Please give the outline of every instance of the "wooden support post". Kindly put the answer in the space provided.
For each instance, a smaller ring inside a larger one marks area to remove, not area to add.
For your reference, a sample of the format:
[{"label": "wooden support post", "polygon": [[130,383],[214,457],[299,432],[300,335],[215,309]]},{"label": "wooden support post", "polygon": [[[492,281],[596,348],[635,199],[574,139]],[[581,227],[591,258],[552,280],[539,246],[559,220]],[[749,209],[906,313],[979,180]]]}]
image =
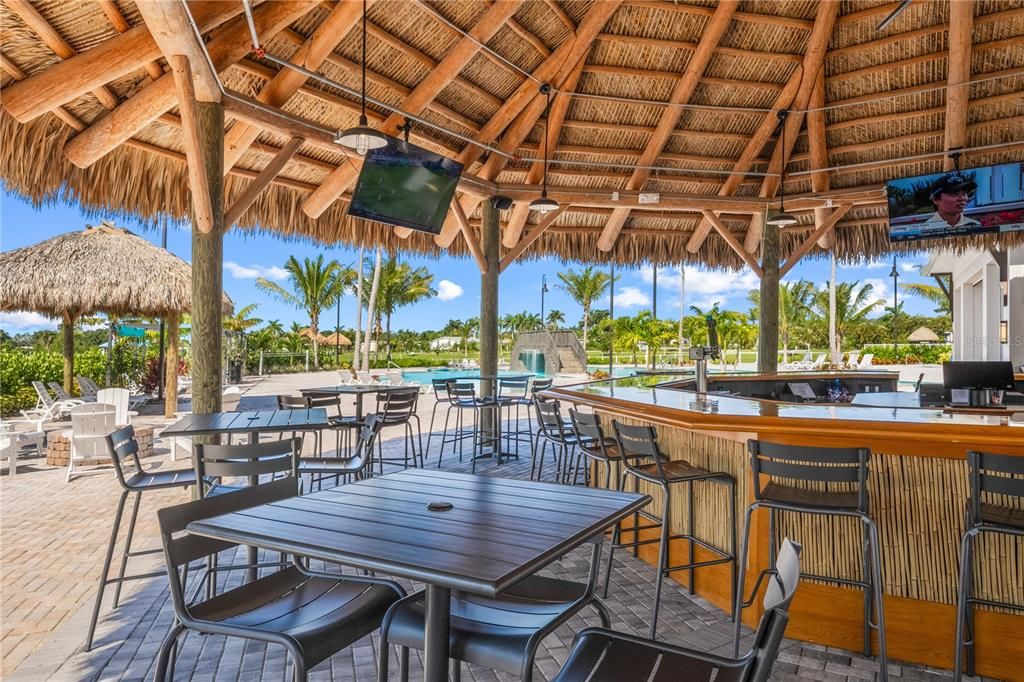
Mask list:
[{"label": "wooden support post", "polygon": [[179,342],[180,330],[179,325],[180,319],[178,315],[169,315],[165,320],[166,326],[167,344],[165,354],[165,381],[164,396],[165,400],[164,411],[165,418],[174,418],[177,407],[178,391]]},{"label": "wooden support post", "polygon": [[[498,289],[500,266],[499,262],[501,233],[499,211],[494,206],[491,200],[485,200],[482,205],[481,246],[487,268],[482,274],[481,285],[480,328],[479,332],[480,344],[480,363],[481,375],[492,376],[497,375],[498,357]],[[496,395],[496,381],[482,381],[481,386],[481,394],[487,396]],[[495,425],[485,420],[485,430],[489,432]],[[483,415],[491,415],[493,411],[487,410]],[[495,451],[500,450],[499,444],[495,443]]]},{"label": "wooden support post", "polygon": [[72,394],[74,378],[74,317],[69,311],[65,311],[63,315],[62,324],[63,348],[63,385],[64,389],[67,393]]},{"label": "wooden support post", "polygon": [[760,285],[760,326],[758,340],[757,370],[763,373],[775,373],[778,367],[779,325],[779,246],[780,235],[778,227],[765,222],[761,242],[762,259],[761,266],[763,272]]},{"label": "wooden support post", "polygon": [[221,103],[197,102],[195,106],[201,147],[201,158],[208,181],[209,192],[208,203],[212,209],[212,230],[204,232],[192,226],[192,411],[196,414],[219,412],[221,405],[222,382],[223,233],[224,229],[223,190],[223,174],[224,112]]}]

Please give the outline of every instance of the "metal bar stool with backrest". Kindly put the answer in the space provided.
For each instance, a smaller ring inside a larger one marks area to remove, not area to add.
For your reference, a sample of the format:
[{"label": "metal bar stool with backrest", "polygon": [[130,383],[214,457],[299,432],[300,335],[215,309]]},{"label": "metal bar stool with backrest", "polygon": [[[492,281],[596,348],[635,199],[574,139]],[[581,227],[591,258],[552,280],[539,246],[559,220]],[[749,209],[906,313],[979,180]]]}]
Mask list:
[{"label": "metal bar stool with backrest", "polygon": [[[174,676],[171,661],[177,639],[183,631],[238,637],[285,647],[291,657],[295,681],[306,680],[308,670],[377,629],[389,607],[405,594],[401,587],[391,581],[366,576],[332,575],[310,571],[297,562],[203,601],[196,601],[201,592],[202,582],[187,596],[183,569],[192,561],[208,555],[236,548],[235,544],[188,534],[185,529],[193,522],[289,498],[297,494],[297,479],[291,477],[227,494],[162,509],[157,513],[170,586],[171,600],[176,618],[158,651],[154,679],[161,682]],[[215,570],[230,571],[240,567],[226,566]],[[214,580],[208,572],[202,580]]]},{"label": "metal bar stool with backrest", "polygon": [[[586,584],[532,574],[494,598],[452,591],[449,632],[450,650],[455,682],[460,679],[460,661],[484,666],[516,675],[524,682],[532,680],[534,656],[543,639],[588,605],[593,606],[604,626],[609,627],[610,618],[605,605],[594,596],[599,570],[602,534],[592,538],[591,566]],[[425,591],[421,590],[398,601],[390,608],[381,625],[381,649],[379,657],[378,682],[388,682],[388,644],[398,644],[400,665],[399,680],[408,681],[408,649],[423,649],[425,633]]]},{"label": "metal bar stool with backrest", "polygon": [[329,476],[342,477],[346,483],[353,479],[357,480],[372,476],[373,448],[382,423],[381,419],[376,415],[369,415],[363,422],[354,448],[349,450],[347,456],[329,457],[314,456],[314,457],[299,456],[295,461],[296,468],[294,473],[301,481],[301,477],[308,474],[312,483]]},{"label": "metal bar stool with backrest", "polygon": [[[499,402],[492,400],[490,401],[477,397],[474,384],[467,382],[456,382],[448,385],[450,406],[446,415],[444,431],[438,459],[438,468],[440,468],[445,445],[451,443],[453,455],[457,444],[460,463],[463,459],[465,440],[470,440],[472,447],[472,467],[475,472],[476,461],[482,454],[484,445],[492,441],[492,438],[485,438],[480,436],[481,420],[481,412],[486,409],[493,409],[497,419]],[[453,410],[455,414],[454,430],[449,434],[449,426]],[[467,415],[472,419],[468,427],[466,420]],[[495,444],[495,450],[500,450],[499,444]]]},{"label": "metal bar stool with backrest", "polygon": [[431,410],[431,417],[426,448],[425,455],[429,455],[431,441],[435,425],[435,419],[438,408],[444,405],[450,406],[451,402],[451,398],[449,390],[450,385],[456,383],[456,379],[446,378],[441,379],[431,379],[431,385],[435,400]]},{"label": "metal bar stool with backrest", "polygon": [[[354,415],[350,416],[342,415],[341,395],[310,392],[305,394],[307,408],[323,408],[328,410],[329,425],[326,429],[334,432],[336,436],[336,457],[348,457],[352,447],[352,437],[354,433],[358,433],[362,424]],[[318,431],[319,439],[318,447],[315,451],[318,457],[323,457],[324,449],[324,431]],[[332,407],[335,414],[330,414]]]},{"label": "metal bar stool with backrest", "polygon": [[[888,675],[880,557],[880,545],[877,527],[869,514],[868,480],[870,452],[867,448],[837,448],[787,445],[751,440],[747,444],[751,459],[754,502],[746,509],[739,561],[738,586],[734,601],[734,652],[738,652],[741,627],[741,611],[753,601],[744,601],[743,590],[749,547],[749,536],[752,514],[758,507],[769,510],[769,567],[758,576],[754,592],[764,577],[775,571],[775,538],[777,527],[777,512],[784,511],[806,514],[854,518],[860,521],[862,553],[862,580],[804,574],[808,578],[863,589],[863,649],[866,656],[871,656],[871,628],[878,630],[879,678],[886,681]],[[875,609],[877,624],[871,622],[872,601]]]},{"label": "metal bar stool with backrest", "polygon": [[[689,572],[689,593],[694,594],[694,569],[727,563],[731,563],[731,582],[734,596],[736,592],[736,510],[735,479],[726,472],[712,471],[693,465],[686,461],[669,459],[660,448],[655,429],[647,425],[636,426],[624,425],[613,419],[612,424],[621,457],[626,469],[623,474],[619,490],[624,489],[626,476],[634,477],[634,490],[641,480],[659,486],[663,493],[662,516],[643,511],[635,513],[631,542],[621,542],[622,529],[618,525],[614,530],[605,579],[605,595],[607,591],[615,548],[637,548],[641,545],[659,543],[659,552],[650,635],[651,640],[656,637],[657,624],[663,578],[673,572],[684,570]],[[696,537],[693,488],[697,482],[707,482],[725,486],[729,511],[728,524],[731,545],[729,552]],[[671,534],[672,506],[671,487],[684,483],[687,488],[687,525],[684,533]],[[669,566],[670,542],[679,539],[688,540],[688,558],[686,563],[674,566]],[[700,546],[719,558],[696,561],[695,546]],[[640,539],[640,531],[660,527],[660,538]],[[653,523],[638,525],[641,517]]]},{"label": "metal bar stool with backrest", "polygon": [[975,650],[974,605],[1024,611],[1024,604],[1014,604],[974,596],[974,547],[976,538],[985,532],[1020,538],[1024,536],[1024,457],[971,451],[967,456],[971,497],[967,506],[966,528],[961,540],[960,569],[955,646],[954,681],[960,682],[965,661],[968,675],[975,676]]},{"label": "metal bar stool with backrest", "polygon": [[[582,413],[571,407],[569,411],[574,433],[578,442],[578,452],[589,462],[604,464],[605,471],[604,487],[610,490],[612,486],[612,470],[613,464],[616,470],[615,481],[617,487],[622,483],[622,460],[615,438],[605,435],[598,416],[592,413]],[[585,480],[589,481],[589,464],[585,473]],[[577,475],[575,469],[572,476],[573,484],[576,480]]]},{"label": "metal bar stool with backrest", "polygon": [[[556,482],[567,483],[571,461],[577,445],[577,438],[573,432],[571,423],[561,416],[559,401],[535,396],[534,405],[537,417],[538,429],[534,454],[531,463],[531,479],[542,480],[545,454],[549,444],[554,449],[556,461]],[[537,452],[539,447],[539,457]]]},{"label": "metal bar stool with backrest", "polygon": [[764,610],[751,650],[742,657],[731,659],[688,648],[656,642],[600,628],[586,628],[577,635],[565,663],[552,682],[620,682],[624,680],[651,682],[677,682],[684,679],[688,682],[767,682],[777,658],[788,622],[788,611],[800,578],[800,546],[786,539],[779,553],[777,574],[768,585],[763,601]]},{"label": "metal bar stool with backrest", "polygon": [[[381,429],[391,426],[404,426],[404,449],[402,458],[385,458],[383,454],[383,438],[377,438],[378,460],[379,472],[382,476],[384,463],[399,464],[408,469],[411,456],[412,467],[416,467],[419,458],[419,467],[424,467],[422,436],[419,417],[416,413],[419,395],[419,387],[413,387],[408,389],[396,390],[377,394],[377,406],[376,413],[381,423]],[[415,419],[416,427],[414,434],[412,423]]]},{"label": "metal bar stool with backrest", "polygon": [[[117,481],[122,490],[114,517],[111,533],[99,581],[96,598],[86,640],[85,651],[91,649],[104,593],[107,585],[116,584],[112,606],[117,609],[122,583],[127,580],[142,579],[162,575],[163,571],[137,575],[125,576],[128,558],[155,553],[161,550],[131,551],[141,497],[144,492],[177,488],[185,488],[196,483],[196,473],[190,469],[180,470],[146,471],[138,458],[139,447],[135,437],[134,426],[125,426],[108,434],[105,439],[107,450],[114,468]],[[117,577],[110,578],[110,568],[126,502],[133,492],[135,496]],[[129,461],[132,468],[125,470]]]},{"label": "metal bar stool with backrest", "polygon": [[[518,460],[519,444],[524,442],[532,446],[533,441],[532,412],[532,398],[530,392],[530,377],[512,377],[504,378],[498,377],[497,382],[497,398],[502,408],[506,410],[506,426],[503,430],[506,452],[513,452],[511,444],[515,443],[515,455]],[[525,425],[521,422],[523,408],[525,408]]]}]

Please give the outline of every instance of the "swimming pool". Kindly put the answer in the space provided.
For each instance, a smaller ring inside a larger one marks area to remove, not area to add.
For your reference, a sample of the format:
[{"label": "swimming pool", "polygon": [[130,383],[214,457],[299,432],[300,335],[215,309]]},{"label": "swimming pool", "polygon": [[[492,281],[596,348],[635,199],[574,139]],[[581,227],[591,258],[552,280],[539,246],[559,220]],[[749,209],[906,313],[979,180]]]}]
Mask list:
[{"label": "swimming pool", "polygon": [[[413,371],[403,371],[403,376],[405,380],[428,385],[435,379],[461,379],[480,375],[480,369],[458,369],[436,368],[436,369]],[[630,376],[634,375],[634,369],[630,367],[616,367],[613,376],[618,377]],[[505,370],[498,372],[498,376],[521,376],[530,372],[518,372]],[[589,371],[600,370],[607,371],[607,366],[588,366]],[[545,375],[533,375],[539,377]]]}]

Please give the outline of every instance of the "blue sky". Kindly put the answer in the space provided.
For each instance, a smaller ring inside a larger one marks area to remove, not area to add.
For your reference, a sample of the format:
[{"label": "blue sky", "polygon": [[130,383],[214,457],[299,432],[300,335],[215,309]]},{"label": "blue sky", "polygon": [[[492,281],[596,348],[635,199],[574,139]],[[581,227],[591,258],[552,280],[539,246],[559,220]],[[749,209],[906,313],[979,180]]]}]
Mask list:
[{"label": "blue sky", "polygon": [[[357,252],[347,248],[328,249],[308,243],[231,231],[225,237],[224,287],[237,306],[258,303],[254,316],[265,320],[278,319],[287,327],[291,322],[308,323],[304,312],[283,304],[256,289],[255,280],[259,275],[284,282],[281,267],[289,255],[308,257],[322,253],[347,265],[356,262]],[[435,276],[435,286],[441,295],[417,306],[400,310],[393,321],[393,327],[419,330],[440,329],[450,319],[476,317],[479,312],[480,277],[473,260],[447,257],[433,259],[412,255],[407,258],[416,266],[425,265]],[[0,250],[17,249],[96,222],[74,206],[47,206],[37,209],[15,195],[2,191],[0,195]],[[577,265],[563,265],[555,258],[513,264],[500,276],[500,314],[528,311],[540,313],[540,280],[547,275],[549,291],[545,298],[545,310],[560,309],[572,325],[581,318],[581,310],[569,297],[555,287],[558,272]],[[746,293],[757,286],[757,278],[749,271],[737,273],[686,267],[686,305],[711,306],[717,299],[723,307],[747,310]],[[651,308],[652,272],[649,267],[621,270],[616,290],[616,316]],[[875,295],[892,303],[891,260],[840,266],[838,277],[844,281],[872,282]],[[678,317],[680,281],[678,268],[660,268],[658,278],[658,316]],[[56,322],[33,313],[0,313],[0,327],[12,334],[44,328],[56,328]],[[787,280],[807,279],[825,287],[829,276],[828,260],[803,260],[789,273]],[[190,234],[186,229],[169,229],[168,249],[188,262],[190,258]],[[926,259],[925,253],[900,258],[901,282],[932,281],[917,274],[917,269]],[[922,299],[903,295],[907,312],[931,314],[932,306]],[[349,296],[342,301],[342,326],[354,326],[355,297]],[[159,244],[160,231],[121,222],[117,223]],[[322,326],[333,324],[333,315]]]}]

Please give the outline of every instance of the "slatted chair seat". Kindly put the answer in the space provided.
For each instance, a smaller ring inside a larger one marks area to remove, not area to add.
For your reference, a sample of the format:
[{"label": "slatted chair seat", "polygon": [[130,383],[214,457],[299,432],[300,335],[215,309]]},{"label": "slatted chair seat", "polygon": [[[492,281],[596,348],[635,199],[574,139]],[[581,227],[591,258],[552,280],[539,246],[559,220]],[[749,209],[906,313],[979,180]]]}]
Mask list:
[{"label": "slatted chair seat", "polygon": [[859,492],[810,490],[772,482],[764,486],[763,493],[766,498],[795,507],[802,507],[810,511],[823,508],[838,510],[856,510],[859,502]]},{"label": "slatted chair seat", "polygon": [[163,471],[140,472],[136,473],[126,479],[125,484],[132,489],[142,489],[151,490],[155,489],[179,487],[191,485],[196,482],[195,470],[171,470]]},{"label": "slatted chair seat", "polygon": [[1024,509],[1018,509],[991,503],[980,503],[980,517],[981,522],[986,523],[1010,526],[1015,528],[1024,529]]},{"label": "slatted chair seat", "polygon": [[715,472],[691,464],[682,460],[670,460],[662,463],[659,472],[659,466],[654,463],[643,465],[633,465],[630,470],[634,475],[645,480],[657,482],[663,480],[670,483],[683,482],[690,480],[704,480],[714,476]]}]

